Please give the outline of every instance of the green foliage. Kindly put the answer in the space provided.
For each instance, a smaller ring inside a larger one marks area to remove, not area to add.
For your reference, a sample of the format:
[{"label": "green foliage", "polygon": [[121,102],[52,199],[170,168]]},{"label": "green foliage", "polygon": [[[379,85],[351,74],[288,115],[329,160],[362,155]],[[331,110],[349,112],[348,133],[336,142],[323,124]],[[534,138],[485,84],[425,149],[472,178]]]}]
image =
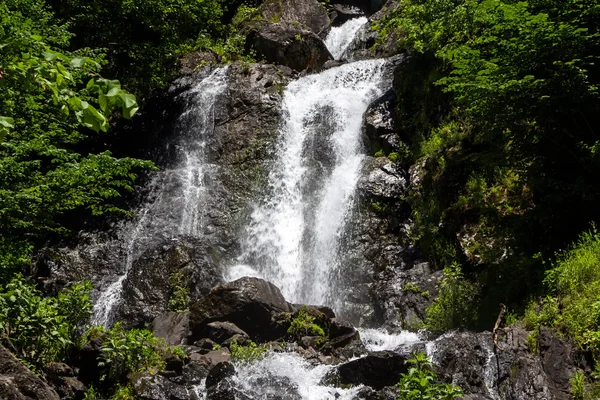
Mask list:
[{"label": "green foliage", "polygon": [[0,123],[2,140],[0,144],[0,277],[6,279],[27,264],[37,241],[47,240],[50,233],[64,234],[68,229],[60,222],[67,214],[87,210],[95,215],[111,212],[124,212],[110,201],[132,188],[136,171],[150,167],[151,163],[130,158],[118,159],[102,149],[92,154],[85,144],[95,132],[107,132],[109,119],[117,110],[128,119],[138,110],[135,97],[120,88],[119,82],[100,78],[99,71],[104,58],[101,52],[86,48],[73,51],[68,50],[71,33],[55,19],[43,0],[7,0],[0,4]]},{"label": "green foliage", "polygon": [[406,361],[411,365],[406,373],[402,374],[399,382],[396,386],[399,390],[399,395],[396,400],[448,400],[464,395],[459,387],[448,384],[436,382],[437,375],[431,370],[432,364],[424,353],[418,352],[413,354],[411,358]]},{"label": "green foliage", "polygon": [[287,332],[290,334],[298,336],[325,336],[325,333],[322,327],[315,323],[316,318],[309,314],[308,310],[305,307],[298,311],[298,315],[291,320],[291,324]]},{"label": "green foliage", "polygon": [[414,293],[422,296],[428,299],[430,295],[429,291],[424,291],[418,286],[417,285],[410,282],[407,282],[404,286],[402,290],[405,291]]},{"label": "green foliage", "polygon": [[[426,255],[439,267],[458,262],[486,288],[486,297],[482,299],[481,319],[493,318],[491,310],[501,302],[520,309],[532,292],[542,292],[543,258],[548,259],[576,237],[589,222],[600,219],[597,177],[600,172],[599,146],[594,127],[600,125],[600,68],[600,13],[596,2],[588,0],[545,1],[479,0],[407,0],[377,28],[383,41],[388,34],[401,32],[399,46],[412,52],[411,61],[399,68],[397,84],[399,128],[411,151],[412,162],[420,165],[420,186],[414,186],[408,197],[416,226],[414,236]],[[482,320],[482,327],[494,322]]]},{"label": "green foliage", "polygon": [[75,0],[63,0],[54,4],[59,16],[70,25],[76,36],[74,40],[75,45],[107,48],[109,63],[107,69],[111,75],[125,81],[139,93],[144,94],[156,88],[164,88],[170,81],[176,72],[176,61],[178,57],[196,48],[196,40],[202,36],[219,35],[224,28],[221,21],[224,11],[222,3],[216,0],[188,0],[184,1],[164,0],[129,1],[115,0],[92,0],[83,2]]},{"label": "green foliage", "polygon": [[233,362],[240,364],[249,364],[257,361],[265,357],[268,350],[267,346],[265,344],[259,345],[252,341],[251,341],[246,345],[240,345],[234,340],[230,344],[231,355]]},{"label": "green foliage", "polygon": [[585,382],[585,375],[579,371],[576,371],[570,380],[570,389],[572,400],[584,400],[588,399],[586,387]]},{"label": "green foliage", "polygon": [[106,332],[102,346],[102,360],[99,364],[105,372],[101,380],[107,380],[110,382],[118,382],[125,376],[133,372],[149,371],[149,370],[162,368],[165,364],[162,360],[162,356],[166,348],[163,340],[154,336],[150,331],[142,329],[134,329],[127,331],[123,328],[121,323],[117,322],[113,328]]},{"label": "green foliage", "polygon": [[49,297],[43,297],[35,287],[20,276],[16,276],[7,284],[0,288],[0,341],[18,356],[35,367],[43,366],[46,362],[63,360],[69,356],[72,349],[80,343],[81,333],[91,315],[91,303],[89,293],[92,285],[88,282],[74,285],[60,293],[59,298]]},{"label": "green foliage", "polygon": [[477,308],[479,291],[476,285],[464,278],[463,274],[459,266],[455,265],[446,269],[445,267],[443,276],[439,284],[439,295],[426,310],[426,326],[431,329],[438,330],[447,330],[457,328],[463,328],[473,326],[477,316]]},{"label": "green foliage", "polygon": [[185,280],[183,273],[181,271],[177,271],[169,277],[169,281],[172,287],[172,294],[168,304],[168,311],[184,312],[189,310],[190,290],[187,286]]}]

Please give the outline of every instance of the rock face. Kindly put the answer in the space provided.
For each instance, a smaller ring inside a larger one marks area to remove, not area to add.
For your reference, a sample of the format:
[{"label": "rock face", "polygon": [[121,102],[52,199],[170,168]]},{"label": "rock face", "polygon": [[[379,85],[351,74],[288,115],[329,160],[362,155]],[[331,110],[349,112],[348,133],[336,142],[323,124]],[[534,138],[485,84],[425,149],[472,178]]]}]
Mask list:
[{"label": "rock face", "polygon": [[124,321],[130,326],[141,326],[145,323],[149,323],[160,314],[168,309],[168,305],[175,289],[171,282],[171,277],[176,273],[182,274],[183,280],[180,285],[190,289],[190,299],[194,300],[209,292],[212,288],[221,282],[221,273],[210,258],[209,250],[202,241],[192,238],[180,238],[176,240],[170,240],[155,248],[150,249],[135,261],[124,282],[123,289],[122,303],[118,310],[116,319]]},{"label": "rock face", "polygon": [[261,16],[264,21],[273,22],[283,22],[299,26],[311,31],[319,36],[324,37],[328,31],[330,22],[326,9],[316,0],[268,0],[262,4],[259,11]]},{"label": "rock face", "polygon": [[539,340],[539,356],[532,353],[527,342],[528,332],[518,326],[512,326],[505,331],[506,335],[499,343],[501,349],[494,349],[491,333],[459,332],[434,341],[434,358],[440,375],[458,385],[473,398],[498,398],[500,393],[505,400],[545,399],[550,400],[570,400],[569,387],[569,378],[573,375],[576,350],[574,346],[561,341],[547,329],[541,328]]},{"label": "rock face", "polygon": [[246,23],[242,28],[247,37],[246,43],[247,49],[254,51],[268,62],[287,66],[297,71],[319,71],[325,62],[333,58],[322,41],[329,29],[330,21],[325,8],[316,0],[269,0],[261,5],[258,12],[260,17]]},{"label": "rock face", "polygon": [[59,400],[58,394],[46,383],[34,374],[23,364],[14,357],[7,349],[0,345],[0,399],[13,400]]},{"label": "rock face", "polygon": [[189,328],[189,313],[185,312],[168,312],[158,315],[152,322],[151,329],[155,336],[165,339],[165,344],[172,346],[187,344],[187,335]]},{"label": "rock face", "polygon": [[263,25],[259,28],[253,29],[248,36],[247,43],[250,43],[250,48],[271,63],[285,65],[297,71],[302,71],[307,69],[310,71],[319,71],[325,62],[333,59],[322,40],[315,33],[294,25],[282,23],[272,23]]},{"label": "rock face", "polygon": [[202,299],[191,306],[190,323],[191,335],[189,340],[195,340],[208,336],[210,329],[207,325],[214,321],[227,321],[233,323],[253,338],[260,338],[262,342],[280,338],[282,334],[273,321],[275,315],[284,312],[293,312],[292,307],[286,302],[278,288],[271,283],[255,278],[242,278],[231,282],[214,289]]}]

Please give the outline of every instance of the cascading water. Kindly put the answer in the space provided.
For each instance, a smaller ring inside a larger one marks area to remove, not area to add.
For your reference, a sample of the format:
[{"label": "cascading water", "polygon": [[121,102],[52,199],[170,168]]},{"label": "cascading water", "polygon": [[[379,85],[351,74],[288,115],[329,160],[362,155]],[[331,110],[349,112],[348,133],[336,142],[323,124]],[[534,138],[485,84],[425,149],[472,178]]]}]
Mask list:
[{"label": "cascading water", "polygon": [[[257,206],[252,215],[252,220],[246,231],[244,250],[239,260],[240,264],[231,269],[227,278],[232,280],[248,274],[259,276],[278,285],[288,300],[303,303],[336,305],[335,284],[340,266],[339,243],[360,174],[363,157],[361,134],[363,115],[369,104],[385,91],[385,60],[378,59],[355,62],[330,69],[319,74],[306,76],[290,84],[285,91],[283,103],[284,112],[276,161],[269,176],[269,193],[267,198]],[[330,35],[335,35],[336,52],[344,50],[340,43],[349,44],[356,29],[357,22],[351,20]]]},{"label": "cascading water", "polygon": [[128,272],[136,259],[146,250],[163,240],[180,236],[200,236],[203,217],[201,209],[207,190],[206,183],[215,167],[205,161],[205,151],[206,143],[214,130],[214,103],[227,87],[227,67],[217,69],[190,89],[179,95],[179,100],[184,101],[186,110],[177,121],[175,146],[177,157],[173,167],[157,172],[149,184],[150,200],[139,210],[137,220],[125,226],[119,236],[126,242],[125,257],[122,269],[123,274],[102,292],[95,304],[93,322],[100,325],[111,325],[115,308],[120,302],[122,288]]},{"label": "cascading water", "polygon": [[327,37],[325,43],[328,49],[335,60],[341,59],[354,39],[356,34],[369,20],[365,17],[359,17],[348,21],[344,24],[338,27],[333,27]]}]

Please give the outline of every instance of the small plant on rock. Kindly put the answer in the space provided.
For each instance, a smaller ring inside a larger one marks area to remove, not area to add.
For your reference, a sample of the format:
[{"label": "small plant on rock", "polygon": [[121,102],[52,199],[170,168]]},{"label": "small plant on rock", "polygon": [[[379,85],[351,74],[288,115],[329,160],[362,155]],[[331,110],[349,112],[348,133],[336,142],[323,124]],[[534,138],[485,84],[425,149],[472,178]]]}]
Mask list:
[{"label": "small plant on rock", "polygon": [[407,360],[407,363],[412,364],[407,373],[401,375],[401,380],[396,386],[399,390],[399,395],[396,400],[448,400],[456,398],[463,395],[462,390],[457,386],[436,382],[437,376],[431,369],[432,364],[424,353],[418,352],[413,354],[411,358]]},{"label": "small plant on rock", "polygon": [[248,345],[240,345],[235,340],[231,342],[230,348],[232,359],[235,363],[244,364],[249,364],[264,358],[268,349],[265,344],[259,345],[252,341],[250,341]]},{"label": "small plant on rock", "polygon": [[291,320],[291,324],[287,332],[294,335],[301,336],[325,336],[325,333],[322,327],[315,323],[315,317],[309,314],[306,308],[304,308],[299,311],[297,316]]}]

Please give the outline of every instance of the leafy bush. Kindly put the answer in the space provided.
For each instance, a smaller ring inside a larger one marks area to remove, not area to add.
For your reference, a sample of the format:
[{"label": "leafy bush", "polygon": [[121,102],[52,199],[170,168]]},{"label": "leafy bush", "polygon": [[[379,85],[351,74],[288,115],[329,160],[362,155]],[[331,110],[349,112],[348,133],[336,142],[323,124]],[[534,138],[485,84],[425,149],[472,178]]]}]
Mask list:
[{"label": "leafy bush", "polygon": [[444,273],[439,285],[439,295],[426,310],[426,324],[428,328],[436,330],[446,330],[472,326],[476,319],[477,315],[477,307],[478,289],[476,285],[465,279],[460,268],[456,264],[451,267],[444,269]]},{"label": "leafy bush", "polygon": [[399,390],[399,395],[396,400],[448,400],[464,395],[459,387],[448,384],[436,382],[436,375],[431,368],[433,366],[425,354],[418,352],[413,354],[411,358],[406,361],[411,365],[407,373],[401,375],[401,379],[396,386]]},{"label": "leafy bush", "polygon": [[325,336],[325,333],[322,327],[321,327],[315,323],[316,318],[310,314],[305,307],[299,311],[296,317],[292,319],[291,324],[287,332],[294,335],[301,336]]},{"label": "leafy bush", "polygon": [[81,332],[91,315],[92,309],[89,294],[92,285],[88,282],[75,285],[63,291],[58,298],[50,297],[43,297],[33,286],[18,275],[0,290],[0,336],[2,343],[19,357],[30,363],[35,367],[39,367],[50,361],[61,361],[68,357],[72,349],[80,343]]},{"label": "leafy bush", "polygon": [[168,310],[178,312],[184,312],[189,310],[190,290],[187,286],[182,272],[178,271],[169,276],[169,281],[171,284],[172,290],[172,294],[169,300],[168,305]]},{"label": "leafy bush", "polygon": [[127,331],[123,328],[121,323],[117,322],[113,328],[106,332],[103,340],[101,356],[103,360],[98,364],[104,368],[105,373],[101,379],[113,382],[118,382],[124,377],[133,372],[145,371],[162,368],[164,364],[162,356],[166,349],[163,339],[154,336],[151,331],[140,329],[134,329]]},{"label": "leafy bush", "polygon": [[83,210],[97,216],[109,212],[124,212],[110,200],[132,189],[136,171],[151,167],[151,163],[129,158],[116,159],[100,145],[92,153],[88,141],[92,134],[107,131],[110,117],[117,111],[130,118],[138,107],[134,96],[122,90],[118,81],[102,79],[99,74],[104,55],[100,51],[87,48],[69,51],[69,42],[72,37],[66,26],[57,21],[44,0],[8,0],[0,3],[0,140],[0,248],[0,277],[5,281],[28,264],[31,253],[40,241],[47,241],[51,234],[63,234],[67,232],[65,214],[77,212],[81,218]]},{"label": "leafy bush", "polygon": [[255,342],[251,341],[246,345],[239,345],[236,340],[232,341],[230,346],[231,354],[233,362],[241,364],[245,364],[252,363],[261,359],[265,357],[268,350],[267,346],[265,344],[261,345],[257,345]]}]

